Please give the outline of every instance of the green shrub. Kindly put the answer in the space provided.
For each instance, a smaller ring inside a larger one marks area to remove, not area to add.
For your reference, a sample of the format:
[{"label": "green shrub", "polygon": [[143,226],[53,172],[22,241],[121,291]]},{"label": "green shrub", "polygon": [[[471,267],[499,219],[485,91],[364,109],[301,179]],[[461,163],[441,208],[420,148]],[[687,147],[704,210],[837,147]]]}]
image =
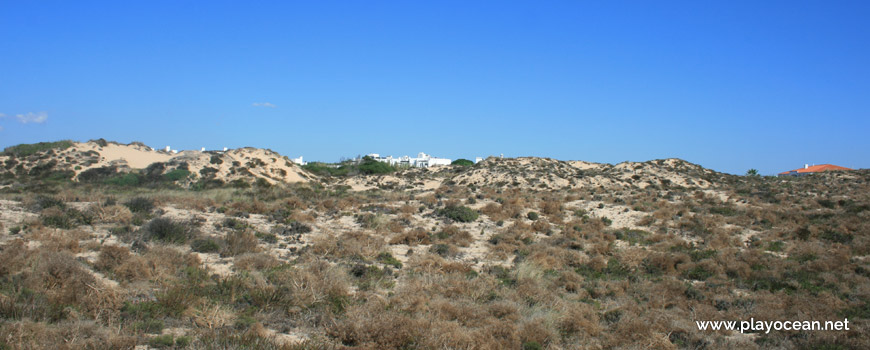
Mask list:
[{"label": "green shrub", "polygon": [[194,230],[187,224],[163,217],[152,219],[141,228],[144,234],[143,238],[160,241],[166,243],[183,244],[195,236]]},{"label": "green shrub", "polygon": [[93,168],[86,170],[82,172],[78,175],[78,181],[86,183],[94,183],[103,181],[108,179],[117,174],[117,168],[113,166],[108,166],[102,167]]},{"label": "green shrub", "polygon": [[819,237],[826,240],[836,243],[847,244],[851,242],[854,237],[850,234],[843,233],[836,231],[831,230],[827,230],[821,233]]},{"label": "green shrub", "polygon": [[645,231],[641,230],[622,229],[614,232],[615,237],[618,239],[623,240],[628,242],[632,245],[637,244],[648,244],[645,238],[649,236],[649,233]]},{"label": "green shrub", "polygon": [[696,265],[685,272],[684,276],[688,279],[699,280],[703,281],[713,276],[714,272],[708,270],[700,265]]},{"label": "green shrub", "polygon": [[475,164],[470,160],[464,159],[463,159],[457,159],[450,164],[454,165],[465,166],[471,166]]},{"label": "green shrub", "polygon": [[71,229],[81,225],[89,225],[93,223],[93,218],[90,216],[74,208],[67,208],[63,209],[54,209],[43,211],[40,215],[40,221],[46,226],[64,229]]},{"label": "green shrub", "polygon": [[163,335],[153,337],[148,340],[148,346],[155,348],[168,348],[174,346],[175,342],[173,335],[169,334]]},{"label": "green shrub", "polygon": [[163,180],[172,182],[187,179],[191,174],[191,172],[185,169],[174,169],[162,175]]},{"label": "green shrub", "polygon": [[56,207],[62,209],[66,208],[66,204],[61,200],[48,196],[40,195],[35,198],[33,205],[29,209],[36,211],[49,208]]},{"label": "green shrub", "polygon": [[446,244],[435,244],[431,246],[430,247],[429,251],[440,256],[445,257],[449,255],[450,253],[450,246]]},{"label": "green shrub", "polygon": [[394,268],[400,269],[403,267],[402,263],[388,252],[383,252],[377,256],[377,261],[382,263],[386,265],[390,265],[396,267]]},{"label": "green shrub", "polygon": [[465,223],[474,221],[478,218],[479,214],[475,211],[467,207],[463,206],[448,206],[438,211],[438,214],[452,220]]},{"label": "green shrub", "polygon": [[129,187],[141,185],[143,182],[143,176],[137,173],[131,173],[133,172],[110,177],[105,180],[106,185],[107,184],[119,186],[127,186]]},{"label": "green shrub", "polygon": [[539,218],[539,214],[535,212],[530,212],[527,214],[527,218],[530,220],[534,221],[538,219]]},{"label": "green shrub", "polygon": [[542,350],[543,348],[541,344],[535,341],[530,341],[523,343],[522,348],[524,350]]},{"label": "green shrub", "polygon": [[716,214],[726,216],[734,216],[738,214],[737,210],[735,208],[727,206],[723,206],[721,207],[711,207],[708,211],[712,214]]},{"label": "green shrub", "polygon": [[360,173],[365,174],[383,174],[390,173],[396,171],[396,168],[384,162],[377,161],[369,157],[365,157],[358,167]]},{"label": "green shrub", "polygon": [[242,230],[249,226],[247,224],[244,220],[242,220],[234,218],[227,218],[223,221],[222,225],[223,227],[228,228],[234,230]]},{"label": "green shrub", "polygon": [[780,252],[783,250],[784,246],[784,242],[780,241],[771,241],[770,243],[769,241],[766,249],[767,251],[776,252]]},{"label": "green shrub", "polygon": [[41,142],[33,144],[20,144],[15,146],[11,146],[4,149],[3,155],[20,157],[32,155],[38,152],[45,151],[53,149],[62,150],[73,146],[73,142],[69,140],[62,140],[64,141],[48,142]]},{"label": "green shrub", "polygon": [[135,197],[123,204],[132,212],[135,213],[150,213],[154,208],[154,202],[152,199],[144,197]]},{"label": "green shrub", "polygon": [[194,252],[205,253],[215,253],[220,251],[220,244],[216,241],[207,237],[206,239],[198,239],[194,240],[191,244],[191,248]]},{"label": "green shrub", "polygon": [[277,243],[278,240],[276,235],[271,233],[267,233],[257,232],[255,236],[260,239],[267,243],[273,244]]},{"label": "green shrub", "polygon": [[836,205],[834,201],[827,199],[818,199],[817,202],[819,205],[825,208],[831,209],[835,208]]},{"label": "green shrub", "polygon": [[177,348],[185,348],[189,346],[191,342],[191,337],[185,336],[181,336],[175,339],[175,344]]}]

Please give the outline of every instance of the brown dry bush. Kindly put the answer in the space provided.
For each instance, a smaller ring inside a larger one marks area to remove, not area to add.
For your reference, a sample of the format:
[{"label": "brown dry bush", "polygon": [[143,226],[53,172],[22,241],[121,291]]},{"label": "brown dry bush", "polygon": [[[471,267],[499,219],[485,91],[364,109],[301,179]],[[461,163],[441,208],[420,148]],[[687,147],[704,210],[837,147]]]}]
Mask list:
[{"label": "brown dry bush", "polygon": [[27,245],[23,239],[15,239],[0,246],[0,276],[6,276],[18,271],[25,265],[28,251]]},{"label": "brown dry bush", "polygon": [[449,274],[454,273],[467,274],[474,269],[466,262],[447,260],[440,256],[433,254],[414,254],[409,260],[407,265],[411,271],[432,274]]},{"label": "brown dry bush", "polygon": [[559,335],[550,328],[546,319],[542,318],[535,318],[531,319],[525,320],[519,324],[519,328],[517,334],[522,344],[535,343],[546,347],[553,341],[559,338]]},{"label": "brown dry bush", "polygon": [[112,270],[112,277],[123,282],[146,281],[151,279],[155,274],[155,266],[151,265],[148,260],[139,256],[131,256]]},{"label": "brown dry bush", "polygon": [[42,243],[41,247],[46,250],[57,251],[67,251],[73,253],[80,253],[81,249],[78,238],[83,231],[61,231],[51,230],[44,228],[36,229],[32,237]]},{"label": "brown dry bush", "polygon": [[264,253],[246,253],[236,257],[234,261],[234,267],[238,269],[252,271],[262,270],[272,268],[277,266],[280,264],[278,260],[271,255]]},{"label": "brown dry bush", "polygon": [[393,245],[398,244],[405,244],[411,246],[415,246],[419,244],[427,245],[431,243],[429,232],[422,228],[414,228],[401,233],[394,236],[390,239],[389,244]]},{"label": "brown dry bush", "polygon": [[487,216],[493,221],[503,221],[511,218],[512,216],[504,212],[502,205],[497,203],[490,203],[481,208],[481,213]]},{"label": "brown dry bush", "polygon": [[247,253],[254,253],[259,251],[258,240],[252,232],[245,230],[243,231],[234,231],[227,233],[224,244],[220,252],[220,256],[225,257],[235,256]]},{"label": "brown dry bush", "polygon": [[93,321],[67,321],[49,325],[28,321],[21,321],[7,323],[0,326],[0,344],[6,344],[15,349],[44,350],[111,349],[133,349],[137,344],[137,339],[132,336],[119,334],[116,329],[101,326]]},{"label": "brown dry bush", "polygon": [[31,269],[28,273],[24,283],[34,290],[44,291],[49,300],[62,305],[71,304],[77,304],[83,302],[89,290],[97,287],[97,283],[94,277],[70,254],[66,252],[38,251],[31,251],[29,259]]},{"label": "brown dry bush", "polygon": [[118,266],[119,266],[125,262],[131,257],[130,250],[125,247],[113,245],[105,245],[101,247],[97,260],[94,265],[97,270],[104,271],[113,271]]},{"label": "brown dry bush", "polygon": [[563,203],[561,200],[553,198],[555,199],[543,200],[539,206],[541,212],[548,216],[551,220],[555,220],[560,219],[562,215]]},{"label": "brown dry bush", "polygon": [[298,211],[294,211],[290,216],[290,219],[293,220],[300,222],[307,223],[312,223],[316,221],[315,213],[307,213]]},{"label": "brown dry bush", "polygon": [[86,212],[87,213],[95,218],[98,223],[115,223],[125,225],[130,224],[134,216],[128,207],[121,205],[106,205],[96,204],[89,207]]},{"label": "brown dry bush", "polygon": [[399,209],[399,212],[405,214],[412,215],[418,212],[418,208],[409,204],[404,204],[406,205],[402,205]]},{"label": "brown dry bush", "polygon": [[281,269],[269,274],[268,279],[281,293],[282,302],[286,304],[288,308],[293,307],[320,307],[325,308],[325,312],[339,312],[343,310],[349,299],[348,291],[350,284],[347,272],[339,266],[332,265],[324,260],[313,260],[299,265],[293,268]]},{"label": "brown dry bush", "polygon": [[444,227],[441,231],[433,235],[437,242],[442,242],[456,245],[462,247],[468,247],[473,241],[471,234],[466,231],[462,230],[457,227],[453,225],[449,225]]},{"label": "brown dry bush", "polygon": [[534,221],[531,226],[534,231],[541,233],[546,233],[550,231],[551,227],[550,223],[545,219],[539,219],[535,221]]},{"label": "brown dry bush", "polygon": [[385,305],[379,305],[375,302],[371,302],[359,307],[353,307],[347,311],[346,317],[336,322],[326,330],[328,335],[337,339],[344,345],[357,347],[363,349],[403,349],[412,347],[425,331],[426,327],[423,321],[409,317],[403,314],[385,310]]},{"label": "brown dry bush", "polygon": [[384,251],[386,245],[384,240],[361,231],[353,231],[344,233],[337,237],[330,234],[325,234],[315,240],[312,246],[312,253],[322,256],[328,256],[334,258],[359,258],[371,260]]}]

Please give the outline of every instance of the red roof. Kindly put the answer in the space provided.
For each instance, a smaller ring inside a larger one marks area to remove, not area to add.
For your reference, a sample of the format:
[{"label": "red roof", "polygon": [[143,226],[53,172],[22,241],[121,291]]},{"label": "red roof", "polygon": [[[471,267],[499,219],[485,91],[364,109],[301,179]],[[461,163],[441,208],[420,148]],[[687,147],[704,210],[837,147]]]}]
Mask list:
[{"label": "red roof", "polygon": [[801,168],[793,170],[780,173],[780,175],[784,175],[792,173],[811,173],[828,171],[841,170],[854,170],[852,169],[843,167],[829,164],[824,164],[820,165],[815,165],[804,168]]}]

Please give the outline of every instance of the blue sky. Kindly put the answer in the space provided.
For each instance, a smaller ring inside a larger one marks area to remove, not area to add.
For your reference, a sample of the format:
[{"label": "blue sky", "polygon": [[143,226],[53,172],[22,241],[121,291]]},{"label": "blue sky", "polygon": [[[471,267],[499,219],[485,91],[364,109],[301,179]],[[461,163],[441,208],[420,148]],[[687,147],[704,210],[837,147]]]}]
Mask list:
[{"label": "blue sky", "polygon": [[371,152],[396,155],[424,152],[453,159],[502,154],[613,163],[677,157],[720,171],[741,174],[754,167],[766,175],[816,162],[859,168],[870,168],[870,2],[776,1],[588,1],[391,1],[275,1],[175,1],[1,1],[0,15],[0,146],[62,139],[85,140],[97,138],[185,149],[253,146],[272,149],[286,155],[328,161]]}]

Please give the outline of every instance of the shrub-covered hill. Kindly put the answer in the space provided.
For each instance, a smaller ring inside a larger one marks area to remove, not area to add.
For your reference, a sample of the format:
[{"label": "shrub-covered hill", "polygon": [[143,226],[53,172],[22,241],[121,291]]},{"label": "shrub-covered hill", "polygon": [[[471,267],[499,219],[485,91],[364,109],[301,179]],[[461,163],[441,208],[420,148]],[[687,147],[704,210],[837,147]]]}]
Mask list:
[{"label": "shrub-covered hill", "polygon": [[265,184],[300,182],[308,181],[315,177],[294,164],[286,157],[269,150],[250,148],[235,149],[226,151],[186,151],[175,153],[153,149],[140,143],[124,144],[97,140],[84,143],[67,141],[8,147],[0,156],[0,178],[12,183],[15,179],[26,181],[37,180],[70,180],[88,183],[107,183],[125,185],[136,185],[159,182],[172,182],[186,187],[193,185],[198,187],[215,186],[231,183],[241,186],[249,185],[258,181]]},{"label": "shrub-covered hill", "polygon": [[[870,170],[835,172],[795,178],[740,177],[720,174],[676,159],[614,165],[522,158],[488,160],[474,165],[402,170],[379,175],[331,176],[312,181],[236,187],[231,181],[200,188],[40,180],[41,185],[19,185],[28,175],[14,175],[0,191],[0,349],[609,349],[613,348],[648,349],[862,349],[870,346],[870,219]],[[849,320],[849,331],[699,331],[694,321],[711,320]]]}]

